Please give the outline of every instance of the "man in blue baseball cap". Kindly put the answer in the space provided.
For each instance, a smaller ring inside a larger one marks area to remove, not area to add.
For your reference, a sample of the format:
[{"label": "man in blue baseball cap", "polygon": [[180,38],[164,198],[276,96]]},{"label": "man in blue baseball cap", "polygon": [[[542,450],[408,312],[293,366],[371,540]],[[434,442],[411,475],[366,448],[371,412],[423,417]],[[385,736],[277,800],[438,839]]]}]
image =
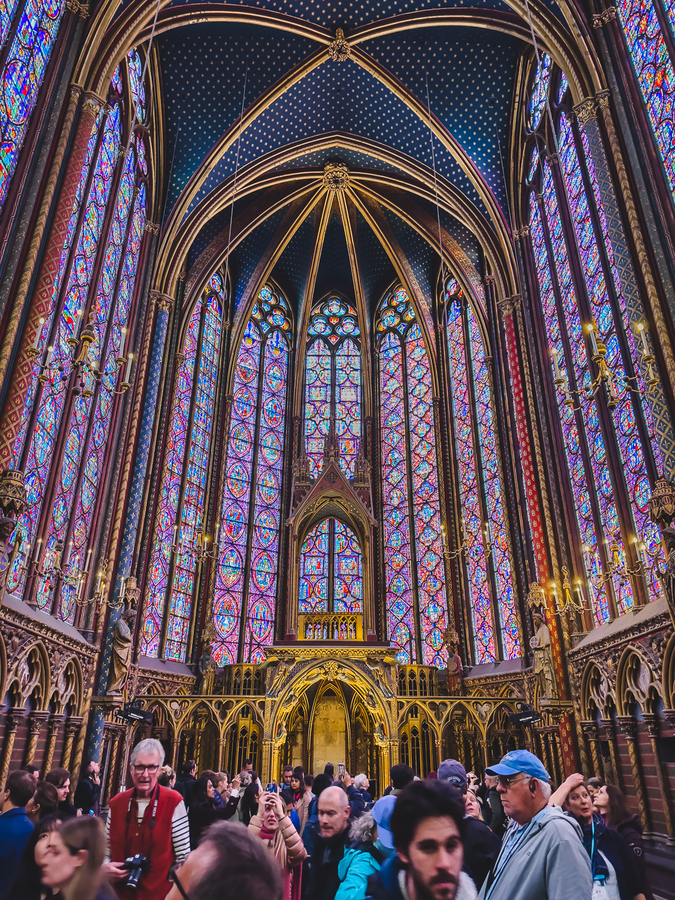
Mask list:
[{"label": "man in blue baseball cap", "polygon": [[559,808],[547,805],[551,794],[550,778],[541,761],[526,749],[509,752],[497,765],[486,769],[486,774],[498,776],[500,793],[506,815],[511,819],[499,854],[481,889],[479,900],[579,900],[592,897],[592,879],[589,858],[582,843],[582,833],[576,822],[565,816]]}]

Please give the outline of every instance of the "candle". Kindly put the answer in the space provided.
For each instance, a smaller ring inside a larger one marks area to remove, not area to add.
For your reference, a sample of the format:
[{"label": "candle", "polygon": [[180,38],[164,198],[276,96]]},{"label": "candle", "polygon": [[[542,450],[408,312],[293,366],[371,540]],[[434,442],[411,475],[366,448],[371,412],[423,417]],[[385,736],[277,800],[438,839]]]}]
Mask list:
[{"label": "candle", "polygon": [[84,583],[84,578],[81,574],[78,579],[78,582],[76,596],[76,602],[79,602],[81,600]]},{"label": "candle", "polygon": [[220,523],[219,522],[216,526],[215,531],[214,542],[217,546],[218,542],[218,539],[220,527]]},{"label": "candle", "polygon": [[598,355],[598,347],[596,338],[595,327],[593,323],[586,326],[591,341],[592,353],[594,357]]},{"label": "candle", "polygon": [[128,576],[121,576],[120,581],[120,590],[119,595],[121,599],[124,599],[125,595],[125,587]]},{"label": "candle", "polygon": [[124,349],[126,341],[127,335],[127,327],[122,327],[120,337],[120,341],[119,356],[124,358]]},{"label": "candle", "polygon": [[36,352],[39,348],[39,343],[41,338],[43,326],[45,321],[44,317],[39,319],[39,323],[32,347]]},{"label": "candle", "polygon": [[132,352],[129,352],[127,359],[127,365],[124,379],[124,383],[130,384],[131,372],[133,360],[134,356]]},{"label": "candle", "polygon": [[49,367],[52,357],[54,351],[54,347],[50,345],[47,349],[47,355],[45,361],[45,368]]},{"label": "candle", "polygon": [[35,551],[35,561],[39,563],[41,545],[42,541],[42,538],[39,538],[36,544]]},{"label": "candle", "polygon": [[89,572],[90,564],[90,560],[92,552],[92,549],[90,548],[87,553],[86,564],[85,572]]},{"label": "candle", "polygon": [[651,355],[650,352],[649,347],[646,336],[646,330],[643,323],[639,323],[637,327],[639,332],[644,355],[647,356]]},{"label": "candle", "polygon": [[174,548],[177,544],[178,525],[176,524],[173,529],[173,542]]},{"label": "candle", "polygon": [[98,579],[96,593],[100,595],[101,593],[103,578],[103,572],[99,571],[97,574]]},{"label": "candle", "polygon": [[558,352],[556,348],[552,347],[551,350],[554,366],[555,381],[561,379],[561,375],[558,358]]}]

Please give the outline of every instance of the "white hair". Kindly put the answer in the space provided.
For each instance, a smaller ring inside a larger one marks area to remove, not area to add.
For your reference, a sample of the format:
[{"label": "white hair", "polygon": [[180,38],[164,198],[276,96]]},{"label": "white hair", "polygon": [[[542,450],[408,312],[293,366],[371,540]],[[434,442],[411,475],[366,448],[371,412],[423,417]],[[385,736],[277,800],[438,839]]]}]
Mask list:
[{"label": "white hair", "polygon": [[158,758],[158,764],[160,767],[164,764],[165,756],[165,751],[163,746],[157,739],[149,738],[139,742],[132,750],[130,758],[130,764],[134,765],[139,754],[149,754],[154,753]]},{"label": "white hair", "polygon": [[[549,782],[545,782],[541,779],[537,777],[536,780],[539,785],[544,798],[547,802],[550,798],[552,793],[552,786]],[[530,782],[534,776],[525,775],[523,781],[526,784]]]},{"label": "white hair", "polygon": [[354,820],[350,828],[349,836],[352,841],[362,843],[372,842],[374,838],[376,824],[370,812],[365,812],[358,818]]},{"label": "white hair", "polygon": [[362,773],[355,776],[354,783],[355,787],[359,790],[363,789],[365,787],[365,783],[369,781],[369,780],[366,774]]}]

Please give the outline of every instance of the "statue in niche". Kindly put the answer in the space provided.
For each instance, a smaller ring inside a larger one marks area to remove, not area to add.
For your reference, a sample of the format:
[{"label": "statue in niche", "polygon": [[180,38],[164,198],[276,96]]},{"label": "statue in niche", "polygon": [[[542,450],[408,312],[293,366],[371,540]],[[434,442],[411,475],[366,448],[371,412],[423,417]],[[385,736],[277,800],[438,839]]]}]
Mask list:
[{"label": "statue in niche", "polygon": [[129,671],[131,660],[132,646],[135,623],[137,613],[135,609],[127,608],[118,619],[114,630],[110,678],[107,694],[121,694],[124,688]]},{"label": "statue in niche", "polygon": [[556,683],[552,651],[550,631],[544,620],[543,614],[539,611],[535,611],[532,615],[533,622],[536,632],[530,641],[530,646],[534,653],[534,671],[536,683],[539,688],[539,699],[556,699],[558,695]]},{"label": "statue in niche", "polygon": [[459,646],[459,635],[451,628],[447,628],[443,635],[443,646],[445,646],[448,652],[448,662],[446,670],[438,670],[437,677],[439,684],[447,683],[449,693],[461,688],[463,680],[463,664],[458,652]]},{"label": "statue in niche", "polygon": [[201,676],[201,694],[208,695],[213,693],[217,665],[212,653],[212,646],[209,642],[205,642],[203,646],[203,651],[198,662],[198,669]]}]

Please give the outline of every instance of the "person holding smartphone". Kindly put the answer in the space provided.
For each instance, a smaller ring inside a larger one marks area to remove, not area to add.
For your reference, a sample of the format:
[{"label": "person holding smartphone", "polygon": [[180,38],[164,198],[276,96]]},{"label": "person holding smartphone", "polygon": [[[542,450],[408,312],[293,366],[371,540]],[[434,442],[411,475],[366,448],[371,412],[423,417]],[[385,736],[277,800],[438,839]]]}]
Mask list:
[{"label": "person holding smartphone", "polygon": [[257,815],[252,817],[248,827],[250,833],[260,838],[266,846],[271,855],[275,857],[281,866],[284,883],[283,900],[299,900],[301,893],[302,863],[307,858],[307,852],[297,831],[286,811],[279,794],[266,791],[260,797]]},{"label": "person holding smartphone", "polygon": [[337,782],[343,786],[348,797],[350,808],[350,818],[355,819],[361,816],[365,809],[365,802],[363,796],[356,786],[352,777],[344,768],[338,776]]}]

